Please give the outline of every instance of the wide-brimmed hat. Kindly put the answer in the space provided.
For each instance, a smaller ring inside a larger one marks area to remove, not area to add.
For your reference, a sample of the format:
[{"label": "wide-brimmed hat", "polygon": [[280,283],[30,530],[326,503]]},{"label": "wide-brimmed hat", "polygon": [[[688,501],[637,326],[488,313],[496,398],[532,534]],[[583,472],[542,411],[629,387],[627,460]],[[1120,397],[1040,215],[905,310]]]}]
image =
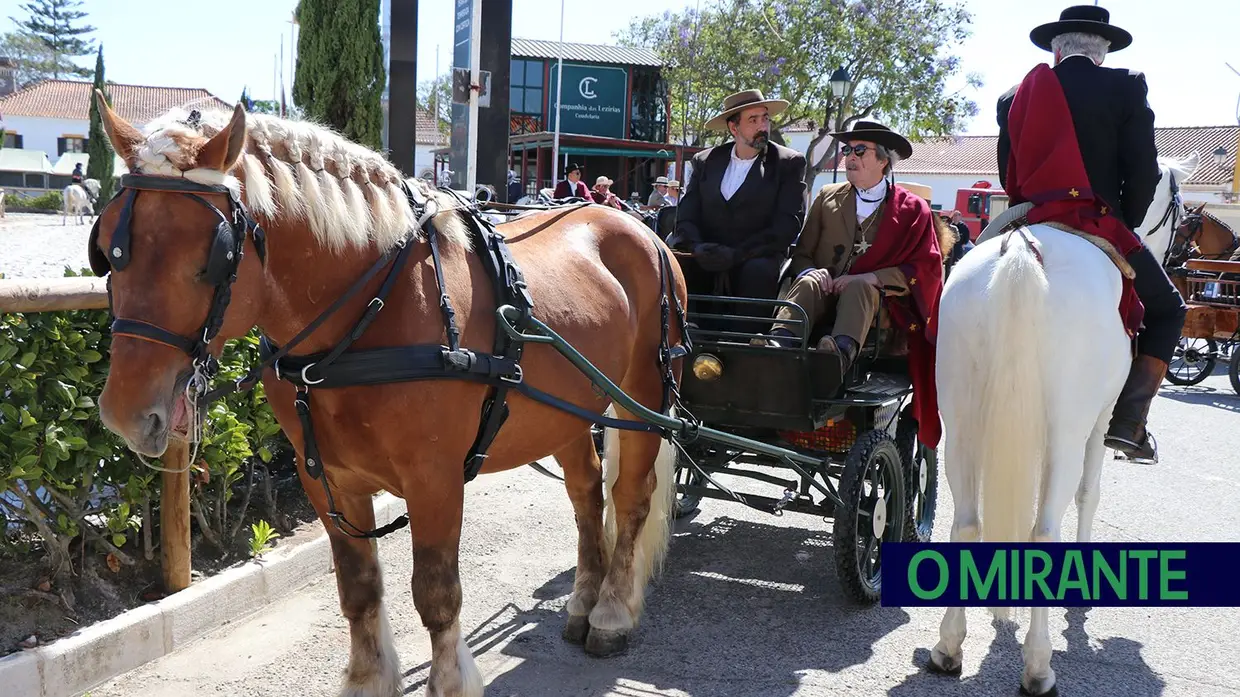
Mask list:
[{"label": "wide-brimmed hat", "polygon": [[659,176],[654,180],[654,185],[661,185],[666,186],[670,182],[666,176]]},{"label": "wide-brimmed hat", "polygon": [[725,98],[722,110],[705,124],[705,128],[709,130],[727,130],[726,124],[728,117],[747,108],[758,106],[766,106],[771,117],[783,112],[789,106],[789,102],[779,99],[765,99],[761,90],[745,90],[732,94]]},{"label": "wide-brimmed hat", "polygon": [[596,179],[595,186],[605,185],[610,187],[614,182],[614,181],[605,176],[600,176]]},{"label": "wide-brimmed hat", "polygon": [[1110,23],[1109,11],[1102,7],[1091,5],[1080,5],[1067,8],[1061,12],[1059,21],[1043,24],[1030,31],[1030,39],[1035,45],[1047,51],[1052,51],[1051,41],[1057,36],[1069,32],[1080,32],[1100,36],[1110,41],[1109,52],[1119,51],[1131,44],[1133,38],[1129,32]]},{"label": "wide-brimmed hat", "polygon": [[876,121],[866,120],[857,120],[848,131],[829,133],[832,137],[844,142],[849,142],[853,140],[862,140],[872,142],[883,146],[895,152],[902,159],[906,159],[912,156],[912,145],[906,138],[883,124]]},{"label": "wide-brimmed hat", "polygon": [[671,189],[680,189],[681,187],[680,182],[676,180],[669,180],[667,186]]},{"label": "wide-brimmed hat", "polygon": [[570,163],[565,169],[564,171],[566,175],[574,171],[582,171],[583,169],[579,164],[575,163]]}]

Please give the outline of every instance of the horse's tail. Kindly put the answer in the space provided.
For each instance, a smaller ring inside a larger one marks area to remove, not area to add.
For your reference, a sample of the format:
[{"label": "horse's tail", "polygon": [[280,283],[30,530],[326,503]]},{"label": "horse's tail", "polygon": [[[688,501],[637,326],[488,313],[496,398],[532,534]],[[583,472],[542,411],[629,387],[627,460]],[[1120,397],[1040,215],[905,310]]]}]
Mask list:
[{"label": "horse's tail", "polygon": [[[978,464],[981,482],[981,540],[989,542],[1018,542],[1030,540],[1044,458],[1047,420],[1041,347],[1046,338],[1045,308],[1048,292],[1048,283],[1035,238],[1020,229],[1005,240],[990,281],[980,329],[979,399],[970,400],[975,411],[969,415],[975,436],[961,446],[975,449],[970,461]],[[995,614],[1006,618],[1006,608],[995,608]]]},{"label": "horse's tail", "polygon": [[[634,545],[634,597],[630,602],[634,617],[639,616],[645,588],[650,578],[661,571],[669,547],[671,518],[675,498],[675,482],[676,447],[669,439],[662,439],[653,466],[654,484],[647,516]],[[604,433],[604,450],[603,457],[605,510],[604,515],[605,550],[610,560],[617,538],[617,523],[613,491],[620,472],[621,447],[619,429],[605,428]],[[614,405],[608,408],[606,415],[616,417],[617,411]]]}]

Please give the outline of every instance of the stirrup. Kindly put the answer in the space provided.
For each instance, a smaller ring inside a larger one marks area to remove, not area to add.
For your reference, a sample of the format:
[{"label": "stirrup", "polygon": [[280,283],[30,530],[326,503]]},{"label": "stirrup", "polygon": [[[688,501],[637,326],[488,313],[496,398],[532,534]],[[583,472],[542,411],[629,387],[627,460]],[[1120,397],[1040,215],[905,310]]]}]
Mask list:
[{"label": "stirrup", "polygon": [[1153,435],[1147,430],[1142,443],[1138,443],[1126,438],[1108,435],[1104,439],[1104,445],[1116,451],[1116,459],[1122,459],[1137,464],[1153,465],[1159,462],[1157,443]]}]

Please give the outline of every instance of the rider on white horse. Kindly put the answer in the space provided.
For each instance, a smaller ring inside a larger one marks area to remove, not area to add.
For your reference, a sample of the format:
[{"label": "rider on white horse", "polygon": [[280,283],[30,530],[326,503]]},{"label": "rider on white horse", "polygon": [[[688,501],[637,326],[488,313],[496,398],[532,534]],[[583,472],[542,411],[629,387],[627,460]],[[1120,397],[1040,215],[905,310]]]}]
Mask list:
[{"label": "rider on white horse", "polygon": [[[1038,66],[1045,72],[1040,90],[1055,93],[1062,110],[1029,100],[1021,131],[1009,123],[1009,113],[1029,79],[1000,98],[998,105],[999,138],[998,153],[999,175],[1013,205],[1028,200],[1036,205],[1028,217],[1029,223],[1053,220],[1101,236],[1121,251],[1136,274],[1134,280],[1125,283],[1126,325],[1139,333],[1136,344],[1137,355],[1115,409],[1105,443],[1136,461],[1157,461],[1157,449],[1145,426],[1149,407],[1163,379],[1179,339],[1187,308],[1158,260],[1133,232],[1141,225],[1161,177],[1154,140],[1154,115],[1146,100],[1147,86],[1142,72],[1100,67],[1108,51],[1117,51],[1131,43],[1131,35],[1109,23],[1109,11],[1097,6],[1076,6],[1063,11],[1059,21],[1038,27],[1032,38],[1037,46],[1054,52],[1055,67]],[[1023,134],[1038,131],[1045,133],[1074,133],[1078,153],[1031,162],[1037,148],[1047,140]]]}]

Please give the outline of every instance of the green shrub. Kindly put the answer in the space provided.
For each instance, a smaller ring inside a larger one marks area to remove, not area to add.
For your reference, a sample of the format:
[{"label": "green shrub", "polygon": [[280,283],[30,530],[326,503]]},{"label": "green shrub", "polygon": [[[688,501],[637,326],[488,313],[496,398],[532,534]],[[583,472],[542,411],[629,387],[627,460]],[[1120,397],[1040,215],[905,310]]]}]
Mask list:
[{"label": "green shrub", "polygon": [[[151,511],[158,505],[158,473],[137,460],[120,439],[101,425],[96,400],[107,378],[111,317],[106,310],[0,314],[0,508],[7,533],[0,538],[0,552],[17,553],[39,546],[45,552],[53,579],[66,579],[74,570],[68,545],[79,533],[96,549],[112,553],[120,562],[128,565],[140,531],[153,523]],[[227,506],[236,484],[256,458],[266,463],[288,443],[265,402],[260,384],[249,392],[231,395],[211,406],[198,454],[201,477],[196,477],[191,499],[202,536],[224,550],[238,534],[242,512],[231,522]],[[234,380],[259,359],[256,333],[226,345],[219,380]]]},{"label": "green shrub", "polygon": [[63,197],[61,192],[55,191],[51,191],[34,197],[26,197],[10,194],[5,194],[5,208],[20,207],[31,208],[48,211],[63,211]]}]

